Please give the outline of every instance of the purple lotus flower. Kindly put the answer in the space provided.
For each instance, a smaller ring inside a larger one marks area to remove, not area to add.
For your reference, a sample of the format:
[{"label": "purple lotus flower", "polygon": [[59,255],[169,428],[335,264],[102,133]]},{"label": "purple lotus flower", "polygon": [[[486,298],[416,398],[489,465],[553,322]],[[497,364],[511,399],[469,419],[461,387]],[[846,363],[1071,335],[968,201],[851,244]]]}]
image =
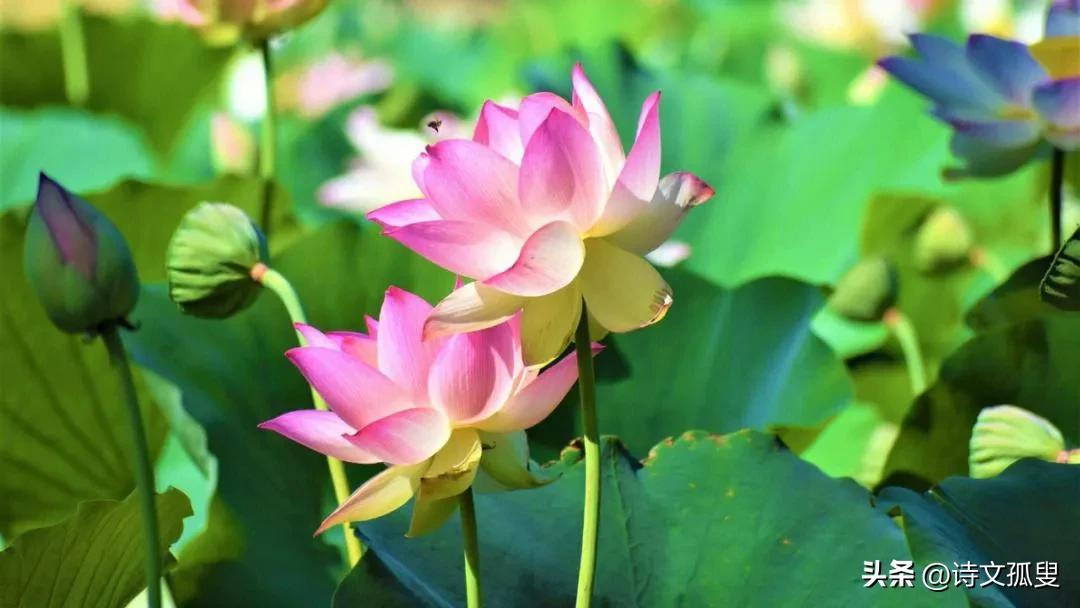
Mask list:
[{"label": "purple lotus flower", "polygon": [[1017,169],[1049,145],[1069,152],[1080,146],[1080,0],[1056,0],[1049,11],[1044,40],[1030,47],[1018,42],[983,34],[971,35],[964,48],[938,35],[912,34],[911,41],[920,58],[888,57],[879,61],[879,66],[935,103],[930,113],[954,128],[951,151],[967,165],[955,174],[982,176],[1002,175]]}]

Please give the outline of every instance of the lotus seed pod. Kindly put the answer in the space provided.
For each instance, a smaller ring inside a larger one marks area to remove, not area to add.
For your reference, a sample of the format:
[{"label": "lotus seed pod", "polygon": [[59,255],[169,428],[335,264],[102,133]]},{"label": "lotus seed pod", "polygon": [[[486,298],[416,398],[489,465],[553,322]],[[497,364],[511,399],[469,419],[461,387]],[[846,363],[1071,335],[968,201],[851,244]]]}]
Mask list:
[{"label": "lotus seed pod", "polygon": [[965,264],[969,259],[971,250],[974,245],[974,234],[969,225],[959,212],[950,207],[941,207],[931,213],[922,224],[916,235],[914,249],[916,267],[922,272],[927,273],[943,272]]},{"label": "lotus seed pod", "polygon": [[135,266],[125,239],[111,222],[91,205],[42,173],[40,177],[37,198],[29,219],[24,244],[24,271],[28,281],[52,322],[63,331],[71,333],[95,332],[105,324],[122,321],[133,309],[137,300],[139,285]]},{"label": "lotus seed pod", "polygon": [[170,242],[167,253],[167,274],[170,298],[186,313],[201,317],[218,318],[228,317],[251,305],[261,287],[251,276],[251,270],[255,265],[268,259],[266,238],[243,211],[230,204],[203,202],[185,215]]},{"label": "lotus seed pod", "polygon": [[852,320],[867,322],[880,321],[885,312],[895,304],[898,289],[896,274],[890,264],[881,258],[869,258],[858,263],[843,276],[828,301],[829,307],[835,312]]},{"label": "lotus seed pod", "polygon": [[982,409],[973,428],[970,442],[969,463],[970,475],[974,478],[988,478],[997,475],[1019,459],[1031,457],[1053,462],[1057,460],[1065,447],[1061,432],[1049,421],[1027,410],[1011,405],[1002,405]]}]

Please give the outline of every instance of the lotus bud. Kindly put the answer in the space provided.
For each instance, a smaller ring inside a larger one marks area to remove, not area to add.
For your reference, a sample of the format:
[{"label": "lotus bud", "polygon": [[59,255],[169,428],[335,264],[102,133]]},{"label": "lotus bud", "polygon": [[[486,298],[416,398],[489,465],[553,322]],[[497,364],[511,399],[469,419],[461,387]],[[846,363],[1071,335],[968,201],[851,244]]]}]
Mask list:
[{"label": "lotus bud", "polygon": [[1042,300],[1062,310],[1080,311],[1080,230],[1079,228],[1057,253],[1040,286],[1040,292]]},{"label": "lotus bud", "polygon": [[201,317],[220,318],[228,317],[249,306],[258,294],[261,286],[251,277],[252,268],[268,259],[267,243],[263,234],[241,209],[228,204],[203,202],[185,215],[169,243],[167,254],[167,274],[170,298],[186,313]]},{"label": "lotus bud", "polygon": [[869,258],[858,263],[843,276],[828,301],[828,306],[835,312],[854,321],[872,322],[881,320],[885,312],[895,304],[898,289],[895,271],[888,262],[881,258]]},{"label": "lotus bud", "polygon": [[1054,462],[1059,460],[1065,447],[1061,432],[1049,421],[1027,410],[1009,405],[1003,405],[983,409],[979,414],[970,439],[969,465],[971,478],[987,478],[995,476],[1019,459],[1030,457]]},{"label": "lotus bud", "polygon": [[916,235],[914,249],[916,267],[922,272],[927,273],[943,272],[955,268],[968,262],[974,243],[974,235],[972,229],[959,212],[950,207],[941,207],[932,212],[922,224]]},{"label": "lotus bud", "polygon": [[136,269],[129,249],[122,235],[108,219],[88,203],[42,173],[40,177],[37,198],[29,218],[24,245],[24,271],[30,285],[53,323],[67,333],[95,332],[105,324],[122,323],[135,306],[139,289]]}]

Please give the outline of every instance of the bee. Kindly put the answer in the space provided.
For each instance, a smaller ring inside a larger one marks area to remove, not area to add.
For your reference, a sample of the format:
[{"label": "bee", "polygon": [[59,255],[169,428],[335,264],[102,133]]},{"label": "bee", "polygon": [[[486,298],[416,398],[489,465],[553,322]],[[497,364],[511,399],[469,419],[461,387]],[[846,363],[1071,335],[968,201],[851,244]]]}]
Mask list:
[{"label": "bee", "polygon": [[442,120],[439,118],[435,118],[428,122],[426,126],[431,129],[436,133],[438,133],[440,128],[442,125]]}]

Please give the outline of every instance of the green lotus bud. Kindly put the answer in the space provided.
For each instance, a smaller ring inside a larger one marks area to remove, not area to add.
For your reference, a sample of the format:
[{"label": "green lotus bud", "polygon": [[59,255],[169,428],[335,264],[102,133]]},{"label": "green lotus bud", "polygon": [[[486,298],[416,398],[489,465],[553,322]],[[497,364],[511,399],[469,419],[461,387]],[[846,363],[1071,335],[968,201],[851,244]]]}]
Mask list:
[{"label": "green lotus bud", "polygon": [[229,204],[203,202],[187,213],[181,221],[169,244],[167,254],[167,274],[170,298],[186,313],[202,317],[221,318],[230,316],[250,305],[258,294],[260,286],[251,276],[252,268],[268,259],[266,238],[243,211]]},{"label": "green lotus bud", "polygon": [[898,289],[896,274],[890,264],[881,258],[870,258],[860,262],[852,268],[842,277],[828,301],[828,306],[835,312],[852,320],[865,322],[880,321],[885,312],[895,304]]},{"label": "green lotus bud", "polygon": [[969,466],[971,478],[993,477],[1021,458],[1033,457],[1053,462],[1058,461],[1065,447],[1061,432],[1049,421],[1027,410],[1009,405],[1003,405],[983,409],[979,414],[970,439]]},{"label": "green lotus bud", "polygon": [[92,206],[42,173],[39,178],[37,198],[29,219],[24,244],[24,271],[28,281],[52,322],[63,331],[71,333],[95,332],[105,324],[123,321],[136,305],[139,287],[135,266],[124,238],[112,223]]},{"label": "green lotus bud", "polygon": [[1057,253],[1040,286],[1040,292],[1042,300],[1061,310],[1080,311],[1080,230],[1079,228]]},{"label": "green lotus bud", "polygon": [[969,225],[960,213],[951,207],[941,207],[932,212],[921,225],[915,237],[914,251],[916,268],[925,273],[943,272],[967,263],[974,244],[974,234]]}]

